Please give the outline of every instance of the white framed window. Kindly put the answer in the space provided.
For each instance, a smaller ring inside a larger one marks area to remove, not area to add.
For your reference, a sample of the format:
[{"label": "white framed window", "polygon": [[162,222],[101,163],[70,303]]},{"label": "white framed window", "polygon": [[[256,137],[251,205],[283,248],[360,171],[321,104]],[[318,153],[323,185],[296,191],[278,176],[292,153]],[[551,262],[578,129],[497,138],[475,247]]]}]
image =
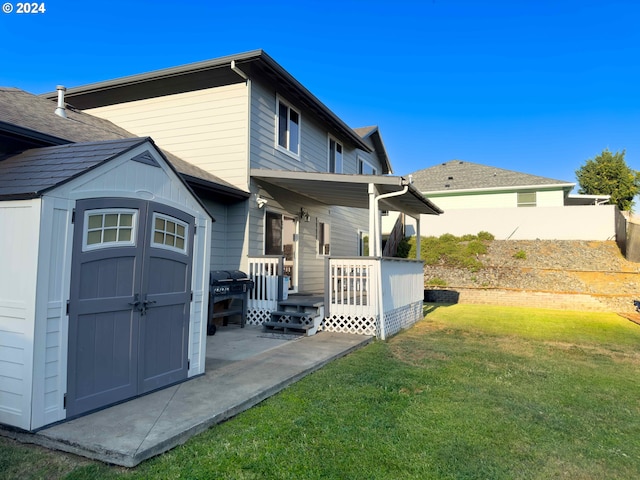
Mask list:
[{"label": "white framed window", "polygon": [[138,210],[134,209],[99,209],[84,211],[83,251],[88,251],[103,248],[126,246],[135,246],[138,218]]},{"label": "white framed window", "polygon": [[281,98],[277,97],[276,102],[276,145],[278,149],[299,159],[300,153],[301,113],[295,109]]},{"label": "white framed window", "polygon": [[536,207],[537,203],[537,196],[535,191],[531,192],[517,192],[517,207]]},{"label": "white framed window", "polygon": [[188,224],[173,217],[158,213],[154,213],[153,218],[153,232],[151,242],[152,247],[168,249],[182,253],[187,254],[187,246]]},{"label": "white framed window", "polygon": [[358,174],[373,175],[377,175],[377,170],[373,165],[363,158],[359,156],[358,159]]},{"label": "white framed window", "polygon": [[328,168],[328,172],[333,173],[343,173],[343,146],[333,138],[329,137],[329,149]]},{"label": "white framed window", "polygon": [[330,225],[321,221],[317,221],[317,235],[318,255],[330,255]]}]

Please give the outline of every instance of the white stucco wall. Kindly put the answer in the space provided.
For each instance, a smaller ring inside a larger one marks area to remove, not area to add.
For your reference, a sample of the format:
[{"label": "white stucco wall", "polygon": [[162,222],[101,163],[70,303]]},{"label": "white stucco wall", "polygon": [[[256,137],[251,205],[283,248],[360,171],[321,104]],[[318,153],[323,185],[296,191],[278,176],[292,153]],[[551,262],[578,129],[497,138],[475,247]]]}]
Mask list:
[{"label": "white stucco wall", "polygon": [[476,234],[481,231],[488,231],[498,239],[530,240],[535,239],[562,240],[610,240],[615,238],[615,206],[611,205],[594,206],[549,207],[525,208],[450,209],[440,216],[426,215],[421,216],[422,236],[439,236],[445,233],[450,233],[455,235]]}]

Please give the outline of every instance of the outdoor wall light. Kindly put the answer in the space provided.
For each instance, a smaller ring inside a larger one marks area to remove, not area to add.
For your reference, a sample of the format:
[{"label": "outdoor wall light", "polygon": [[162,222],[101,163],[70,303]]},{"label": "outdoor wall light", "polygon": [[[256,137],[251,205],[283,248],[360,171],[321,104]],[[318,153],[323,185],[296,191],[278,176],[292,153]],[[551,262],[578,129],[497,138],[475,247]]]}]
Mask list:
[{"label": "outdoor wall light", "polygon": [[300,218],[306,222],[309,222],[310,220],[310,215],[308,211],[304,208],[302,207],[300,210]]},{"label": "outdoor wall light", "polygon": [[267,199],[260,197],[260,195],[256,195],[256,201],[258,208],[262,208],[268,203]]}]

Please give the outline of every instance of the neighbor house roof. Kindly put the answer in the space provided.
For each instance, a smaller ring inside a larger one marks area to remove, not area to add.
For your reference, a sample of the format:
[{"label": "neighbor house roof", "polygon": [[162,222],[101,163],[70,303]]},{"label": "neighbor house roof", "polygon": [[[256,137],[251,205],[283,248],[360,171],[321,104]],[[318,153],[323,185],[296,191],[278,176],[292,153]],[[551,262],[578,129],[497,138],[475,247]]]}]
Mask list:
[{"label": "neighbor house roof", "polygon": [[461,192],[471,190],[487,190],[546,187],[557,187],[569,191],[574,187],[574,183],[489,166],[458,160],[453,160],[417,171],[412,174],[415,187],[423,193],[430,193]]},{"label": "neighbor house roof", "polygon": [[[109,105],[215,87],[245,81],[244,75],[249,78],[256,77],[271,85],[290,102],[295,102],[297,107],[309,111],[328,124],[333,133],[350,141],[357,147],[368,152],[372,148],[334,113],[281,66],[261,49],[184,65],[71,88],[66,91],[65,99],[75,107],[84,110]],[[50,100],[57,98],[57,92],[42,94]],[[232,61],[237,68],[237,72],[231,69]]]},{"label": "neighbor house roof", "polygon": [[[67,144],[73,142],[93,142],[105,140],[134,139],[141,140],[140,138],[109,121],[71,108],[66,108],[66,119],[55,114],[56,103],[45,98],[14,88],[0,87],[0,145],[27,145],[35,147]],[[167,152],[162,152],[185,179],[200,186],[232,196],[246,198],[249,194],[238,189],[224,180],[183,160],[176,156]],[[0,157],[5,152],[0,151]]]}]

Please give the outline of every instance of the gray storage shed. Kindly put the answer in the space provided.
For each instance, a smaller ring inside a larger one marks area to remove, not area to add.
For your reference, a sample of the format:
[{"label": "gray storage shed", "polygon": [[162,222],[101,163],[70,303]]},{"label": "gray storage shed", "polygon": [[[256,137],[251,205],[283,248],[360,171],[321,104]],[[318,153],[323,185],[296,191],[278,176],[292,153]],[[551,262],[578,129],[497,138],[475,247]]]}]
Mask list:
[{"label": "gray storage shed", "polygon": [[212,217],[149,137],[125,139],[73,144],[31,149],[0,161],[0,330],[0,423],[31,431],[204,373],[209,263]]}]

